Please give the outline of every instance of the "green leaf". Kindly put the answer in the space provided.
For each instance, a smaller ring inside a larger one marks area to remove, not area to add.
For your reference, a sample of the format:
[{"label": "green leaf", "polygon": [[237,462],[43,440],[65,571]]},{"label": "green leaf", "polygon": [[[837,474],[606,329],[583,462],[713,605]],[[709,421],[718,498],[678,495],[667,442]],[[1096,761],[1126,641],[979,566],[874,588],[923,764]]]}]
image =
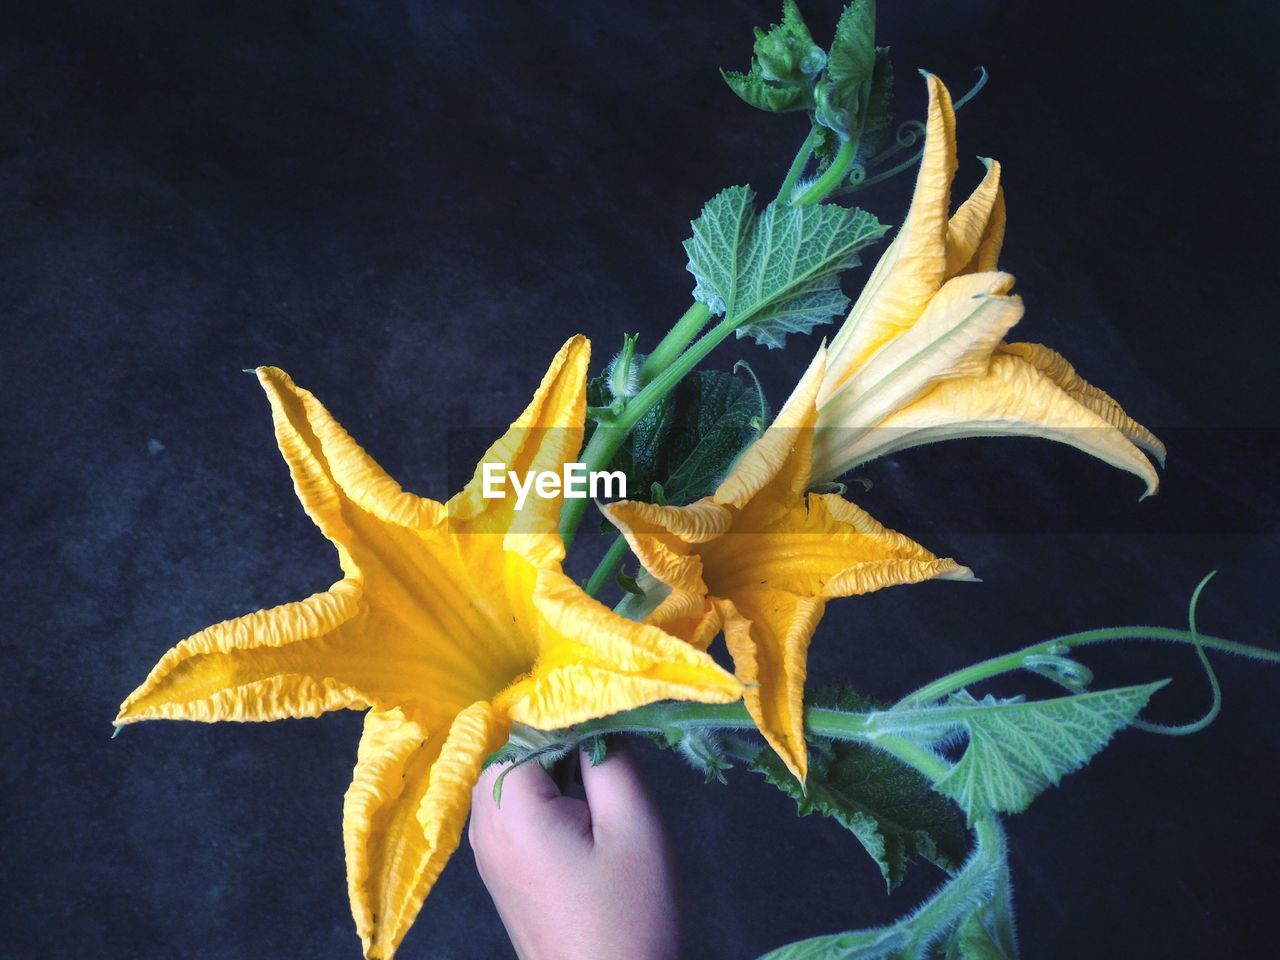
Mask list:
[{"label": "green leaf", "polygon": [[831,130],[842,140],[848,140],[860,131],[866,117],[876,63],[874,0],[855,0],[844,9],[838,22],[824,78],[815,89],[815,118],[818,123]]},{"label": "green leaf", "polygon": [[1001,885],[1008,874],[1006,845],[997,825],[989,822],[977,830],[977,841],[973,853],[959,871],[927,901],[891,925],[829,936],[816,937],[788,945],[766,954],[760,960],[919,960],[939,956],[939,949],[948,935],[973,915],[1007,907],[1007,884]]},{"label": "green leaf", "polygon": [[[793,799],[801,816],[817,813],[832,818],[851,831],[879,867],[890,892],[903,881],[909,861],[923,858],[950,872],[959,868],[967,847],[966,829],[958,808],[935,792],[930,782],[920,774],[879,750],[857,743],[810,740],[808,779],[803,789],[772,749],[764,746],[753,762],[751,768]],[[860,712],[872,708],[870,702],[847,689],[834,698],[815,693],[809,704]]]},{"label": "green leaf", "polygon": [[[659,400],[636,425],[610,463],[610,470],[621,470],[627,477],[626,487],[628,496],[633,499],[645,499],[653,484],[666,478],[665,456],[664,452],[667,436],[674,424],[676,398],[674,392]],[[608,371],[591,379],[587,386],[587,406],[597,406],[599,400],[611,396]],[[590,421],[587,426],[586,440],[594,433],[595,424]],[[606,520],[604,527],[612,530]]]},{"label": "green leaf", "polygon": [[[747,380],[722,371],[694,371],[642,418],[612,461],[611,469],[623,471],[627,477],[627,495],[632,500],[651,500],[655,489],[660,490],[665,503],[683,505],[710,494],[726,475],[736,458],[757,433],[753,421],[767,408],[754,380]],[[608,390],[605,377],[597,377],[587,383],[588,405]]]},{"label": "green leaf", "polygon": [[1023,812],[1040,792],[1059,783],[1062,777],[1083,767],[1110,741],[1114,733],[1130,724],[1151,698],[1167,681],[1161,682],[1082,694],[1041,701],[997,701],[989,696],[980,702],[964,691],[953,695],[943,706],[910,711],[925,716],[922,725],[935,727],[955,723],[966,730],[970,742],[959,762],[934,787],[958,803],[971,820],[989,810],[1012,813]]},{"label": "green leaf", "polygon": [[946,945],[944,960],[1017,960],[1018,953],[1012,913],[1012,894],[1007,859],[994,871],[992,896],[980,905],[966,918],[957,924]]},{"label": "green leaf", "polygon": [[767,347],[781,347],[787,333],[806,333],[845,310],[849,302],[837,283],[840,272],[860,263],[857,252],[881,236],[888,229],[866,211],[825,204],[798,207],[773,202],[759,215],[753,206],[754,192],[747,186],[727,188],[706,204],[700,217],[692,223],[693,237],[685,242],[689,270],[695,278],[694,297],[738,327],[738,337],[750,335]]},{"label": "green leaf", "polygon": [[744,73],[721,70],[721,75],[730,89],[749,105],[768,112],[787,112],[810,109],[813,105],[813,88],[811,83],[779,83],[767,80],[760,74],[758,67],[754,66],[749,73]]},{"label": "green leaf", "polygon": [[743,449],[758,434],[754,422],[763,409],[767,418],[768,409],[757,384],[720,371],[701,371],[690,374],[677,390],[676,423],[671,433],[667,459],[669,475],[662,487],[667,503],[686,504],[711,494],[724,478]]},{"label": "green leaf", "polygon": [[860,158],[868,159],[887,148],[893,138],[893,73],[889,47],[877,47],[875,53],[875,63],[863,122],[858,154]]},{"label": "green leaf", "polygon": [[628,476],[627,491],[641,492],[649,490],[654,482],[660,482],[665,478],[664,459],[666,440],[675,422],[676,412],[676,399],[673,394],[669,394],[661,400],[638,422],[628,438],[628,447],[631,457],[631,468],[625,471]]},{"label": "green leaf", "polygon": [[826,54],[813,40],[794,0],[784,0],[782,24],[773,25],[767,33],[757,28],[752,66],[747,74],[721,70],[726,82],[737,95],[751,106],[771,112],[784,112],[811,108],[813,104],[813,82],[826,63]]},{"label": "green leaf", "polygon": [[960,924],[948,944],[944,960],[1015,960],[1016,955],[1005,950],[997,940],[995,934],[983,921],[981,910]]},{"label": "green leaf", "polygon": [[800,81],[818,74],[827,63],[827,55],[814,41],[795,0],[784,0],[782,23],[771,27],[767,32],[756,29],[756,41],[753,47],[755,58],[764,77],[774,81]]},{"label": "green leaf", "polygon": [[604,761],[607,755],[607,744],[605,738],[597,736],[590,738],[581,745],[582,750],[586,753],[589,762],[592,767],[597,767]]}]

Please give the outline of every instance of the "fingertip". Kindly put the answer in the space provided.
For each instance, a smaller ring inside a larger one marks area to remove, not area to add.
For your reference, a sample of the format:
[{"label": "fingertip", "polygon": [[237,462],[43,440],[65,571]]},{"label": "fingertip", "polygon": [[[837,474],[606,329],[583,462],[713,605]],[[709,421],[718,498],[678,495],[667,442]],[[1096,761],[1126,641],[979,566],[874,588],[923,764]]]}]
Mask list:
[{"label": "fingertip", "polygon": [[631,751],[619,741],[612,741],[604,759],[594,767],[584,752],[581,767],[584,792],[593,817],[597,822],[631,820],[643,817],[649,813],[651,806],[641,775]]}]

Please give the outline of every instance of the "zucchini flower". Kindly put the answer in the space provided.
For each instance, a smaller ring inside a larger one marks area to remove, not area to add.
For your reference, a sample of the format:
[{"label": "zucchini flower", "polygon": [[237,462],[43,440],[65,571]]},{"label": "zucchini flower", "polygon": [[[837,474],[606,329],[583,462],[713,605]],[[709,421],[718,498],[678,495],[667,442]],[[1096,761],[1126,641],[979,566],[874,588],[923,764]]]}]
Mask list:
[{"label": "zucchini flower", "polygon": [[713,494],[685,507],[623,501],[601,507],[640,560],[661,603],[646,618],[704,651],[722,630],[744,691],[743,700],[761,733],[800,783],[805,781],[808,765],[803,712],[808,648],[829,600],[932,579],[973,580],[972,571],[951,559],[937,557],[907,537],[882,526],[866,512],[836,494],[808,493],[816,394],[823,377],[825,356],[821,350],[776,421],[749,447],[735,468]]},{"label": "zucchini flower", "polygon": [[975,192],[949,218],[950,190],[956,169],[955,118],[948,90],[935,76],[925,74],[930,96],[926,140],[912,203],[900,231],[880,259],[842,328],[828,346],[826,374],[819,391],[812,481],[829,481],[873,458],[938,440],[977,436],[1031,435],[1065,442],[1143,479],[1148,496],[1158,488],[1158,474],[1143,450],[1163,465],[1166,448],[1151,432],[1134,420],[1106,393],[1083,380],[1063,357],[1041,344],[1004,342],[1005,335],[1023,316],[1023,300],[1011,293],[1014,278],[996,268],[1007,222],[998,162],[986,160],[987,173]]},{"label": "zucchini flower", "polygon": [[[729,703],[741,695],[740,684],[704,653],[652,626],[627,621],[587,595],[560,570],[565,550],[555,527],[563,496],[534,498],[518,513],[512,497],[485,498],[480,467],[471,482],[447,504],[413,496],[382,471],[318,401],[277,368],[256,370],[272,408],[276,437],[306,512],[337,549],[344,579],[312,597],[210,626],[172,648],[121,707],[117,724],[157,719],[260,721],[317,716],[334,709],[367,709],[352,782],[344,801],[343,830],[351,906],[366,958],[391,958],[460,838],[484,758],[505,742],[513,721],[552,730],[666,698]],[[558,470],[577,453],[582,442],[589,343],[579,335],[560,349],[526,410],[481,461],[525,471]]]}]

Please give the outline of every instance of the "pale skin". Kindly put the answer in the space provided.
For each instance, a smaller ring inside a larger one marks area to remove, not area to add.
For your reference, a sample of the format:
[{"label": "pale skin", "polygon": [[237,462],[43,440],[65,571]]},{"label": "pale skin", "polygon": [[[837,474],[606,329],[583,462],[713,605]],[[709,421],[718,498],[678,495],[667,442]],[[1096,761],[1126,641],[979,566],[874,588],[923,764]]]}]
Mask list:
[{"label": "pale skin", "polygon": [[502,768],[492,767],[484,773],[474,791],[469,838],[479,870],[520,960],[676,960],[679,953],[675,874],[668,840],[629,752],[612,746],[603,762],[594,768],[584,755],[580,764],[585,800],[563,795],[550,775],[534,761],[511,771],[503,781],[501,806],[493,803],[493,784]]}]

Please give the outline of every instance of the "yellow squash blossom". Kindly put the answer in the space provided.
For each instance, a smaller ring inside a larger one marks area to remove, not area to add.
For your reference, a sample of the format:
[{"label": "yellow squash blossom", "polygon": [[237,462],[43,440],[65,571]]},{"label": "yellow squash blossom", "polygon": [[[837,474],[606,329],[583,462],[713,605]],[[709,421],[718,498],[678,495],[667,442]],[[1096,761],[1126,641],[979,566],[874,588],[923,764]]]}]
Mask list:
[{"label": "yellow squash blossom", "polygon": [[1142,450],[1164,463],[1164,446],[1151,432],[1130,418],[1110,396],[1084,381],[1064,358],[1041,344],[1003,342],[1004,335],[1023,316],[1023,301],[1010,293],[1013,277],[996,269],[1005,231],[1005,208],[998,163],[988,160],[986,177],[968,200],[949,218],[950,192],[956,168],[955,119],[948,91],[936,77],[926,75],[930,99],[925,148],[911,207],[900,231],[879,261],[848,318],[829,347],[827,373],[818,395],[818,429],[814,453],[814,481],[829,480],[872,458],[932,441],[969,436],[1033,435],[1065,442],[1144,479],[1149,495],[1159,486],[1157,472]]},{"label": "yellow squash blossom", "polygon": [[807,771],[803,702],[808,646],[829,600],[930,579],[972,579],[971,571],[952,560],[938,558],[908,538],[883,527],[862,510],[837,495],[808,493],[815,404],[825,358],[821,352],[782,412],[712,495],[683,507],[624,501],[603,507],[650,575],[670,590],[648,619],[704,650],[722,629],[738,675],[745,687],[744,700],[761,733],[802,783]]},{"label": "yellow squash blossom", "polygon": [[[483,759],[505,741],[512,721],[551,730],[666,698],[728,703],[741,696],[740,684],[704,654],[653,626],[629,622],[589,597],[562,573],[563,545],[555,529],[561,498],[530,499],[518,516],[512,499],[484,499],[479,468],[470,484],[446,505],[406,493],[361,449],[318,401],[279,370],[263,367],[256,372],[270,400],[277,438],[305,510],[337,549],[344,578],[324,593],[209,627],[172,648],[121,708],[117,723],[164,718],[209,721],[311,717],[336,708],[368,709],[351,787],[345,798],[343,828],[351,906],[367,958],[391,958],[459,839]],[[561,348],[527,409],[483,459],[514,471],[558,470],[577,453],[582,441],[589,343],[578,336]]]}]

